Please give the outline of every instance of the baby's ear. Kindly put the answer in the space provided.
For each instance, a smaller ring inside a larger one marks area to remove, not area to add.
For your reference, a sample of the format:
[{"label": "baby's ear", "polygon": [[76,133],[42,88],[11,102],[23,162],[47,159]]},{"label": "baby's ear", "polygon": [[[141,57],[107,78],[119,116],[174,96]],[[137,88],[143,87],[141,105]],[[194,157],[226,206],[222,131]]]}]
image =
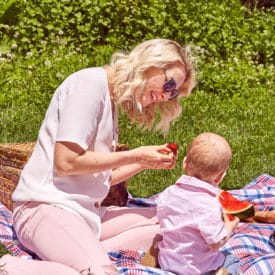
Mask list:
[{"label": "baby's ear", "polygon": [[226,174],[226,171],[223,172],[220,173],[220,175],[219,173],[215,180],[215,182],[217,185],[222,181]]},{"label": "baby's ear", "polygon": [[183,160],[183,168],[187,173],[187,168],[188,170],[187,165],[187,157],[185,156]]}]

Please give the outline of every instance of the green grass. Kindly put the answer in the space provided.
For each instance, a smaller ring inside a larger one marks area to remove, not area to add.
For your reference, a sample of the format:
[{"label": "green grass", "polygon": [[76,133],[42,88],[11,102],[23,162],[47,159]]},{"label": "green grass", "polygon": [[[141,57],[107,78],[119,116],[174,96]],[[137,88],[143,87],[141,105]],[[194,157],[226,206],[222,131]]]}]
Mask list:
[{"label": "green grass", "polygon": [[[260,89],[258,84],[247,88],[247,78],[239,82],[240,75],[230,74],[236,79],[239,86],[238,91],[232,95],[208,91],[206,85],[203,81],[199,82],[192,94],[187,98],[182,100],[183,111],[180,117],[171,127],[169,133],[165,136],[158,132],[142,131],[130,123],[126,116],[121,114],[119,122],[120,126],[120,143],[126,143],[132,148],[142,145],[159,144],[173,141],[179,144],[180,150],[177,166],[174,170],[168,170],[144,171],[130,180],[128,187],[131,193],[135,196],[147,197],[162,190],[167,186],[174,183],[177,178],[183,173],[181,164],[188,145],[195,136],[204,131],[210,131],[218,133],[224,136],[232,146],[233,154],[232,163],[222,184],[222,188],[229,189],[239,188],[264,172],[275,176],[274,160],[275,158],[274,147],[275,149],[274,136],[275,99],[271,84],[262,86],[266,89]],[[1,107],[0,112],[0,142],[35,141],[52,93],[64,78],[72,72],[83,67],[91,66],[89,58],[75,53],[68,59],[52,56],[50,60],[51,66],[45,66],[45,60],[49,59],[48,55],[42,56],[36,60],[25,60],[18,56],[19,64],[15,61],[5,65],[5,76],[2,75],[0,98]],[[231,84],[227,81],[228,85],[235,85],[234,78]],[[65,53],[61,51],[60,56],[65,57]],[[219,85],[212,82],[208,80],[211,85]],[[29,65],[33,69],[26,69]],[[254,77],[254,83],[258,80]],[[271,83],[273,79],[268,79]]]},{"label": "green grass", "polygon": [[[182,161],[188,145],[195,136],[200,133],[205,131],[209,131],[221,134],[228,140],[231,145],[233,152],[233,157],[231,165],[225,178],[221,186],[226,189],[232,189],[239,188],[261,174],[266,173],[273,175],[275,174],[274,161],[275,157],[274,126],[274,119],[275,115],[274,110],[274,96],[267,94],[259,97],[257,102],[246,99],[246,105],[241,108],[236,102],[229,100],[224,100],[217,95],[204,92],[196,91],[188,98],[182,102],[184,109],[180,118],[171,128],[169,134],[165,137],[147,132],[142,134],[131,127],[124,121],[121,121],[121,134],[124,142],[134,147],[140,144],[158,144],[171,141],[177,142],[180,147],[180,151],[176,169],[167,171],[145,171],[129,181],[129,190],[135,195],[146,196],[162,190],[167,186],[173,183],[183,172],[182,167]],[[261,109],[255,108],[260,105]]]},{"label": "green grass", "polygon": [[[130,9],[127,1],[99,1],[96,8],[88,1],[74,3],[54,0],[42,1],[38,6],[35,1],[2,0],[3,8],[0,12],[0,142],[35,141],[46,110],[54,90],[68,75],[82,68],[107,64],[112,53],[118,49],[127,49],[145,39],[158,37],[171,38],[183,44],[191,45],[197,60],[198,76],[198,84],[192,94],[182,102],[183,112],[179,119],[172,125],[169,133],[165,136],[158,132],[142,131],[131,125],[125,115],[120,115],[120,143],[126,143],[132,148],[142,145],[160,144],[172,141],[179,143],[180,149],[177,167],[173,170],[145,171],[129,180],[128,188],[133,195],[146,197],[162,190],[172,183],[183,173],[181,164],[188,145],[195,136],[204,131],[211,131],[223,135],[231,144],[233,152],[232,162],[221,188],[229,189],[240,188],[262,173],[275,174],[275,137],[274,49],[274,9],[249,10],[238,0],[233,0],[228,4],[218,0],[200,1],[154,0],[151,5],[141,1],[134,2]],[[175,7],[178,12],[174,13]]]}]

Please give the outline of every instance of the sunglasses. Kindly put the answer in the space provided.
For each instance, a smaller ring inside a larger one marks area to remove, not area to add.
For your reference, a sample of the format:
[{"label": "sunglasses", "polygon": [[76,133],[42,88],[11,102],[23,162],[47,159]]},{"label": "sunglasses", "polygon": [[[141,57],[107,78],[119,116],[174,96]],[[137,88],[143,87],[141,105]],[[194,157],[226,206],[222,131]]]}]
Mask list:
[{"label": "sunglasses", "polygon": [[165,73],[164,71],[164,73],[166,77],[166,82],[164,84],[162,88],[164,93],[168,93],[170,94],[168,98],[168,100],[171,100],[177,97],[179,93],[178,92],[176,88],[176,86],[177,86],[175,81],[173,77],[172,77],[168,80],[167,81],[167,77]]}]

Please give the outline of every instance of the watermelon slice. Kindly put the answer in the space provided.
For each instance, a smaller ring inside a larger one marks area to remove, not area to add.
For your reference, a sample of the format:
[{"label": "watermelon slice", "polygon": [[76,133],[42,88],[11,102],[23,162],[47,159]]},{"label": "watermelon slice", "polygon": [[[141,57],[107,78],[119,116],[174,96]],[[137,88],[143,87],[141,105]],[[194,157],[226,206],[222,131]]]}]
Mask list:
[{"label": "watermelon slice", "polygon": [[255,210],[253,205],[248,201],[241,201],[236,198],[230,193],[224,190],[222,190],[219,195],[218,197],[219,201],[222,206],[223,210],[224,213],[239,217],[241,219],[245,219],[253,217],[255,214]]}]

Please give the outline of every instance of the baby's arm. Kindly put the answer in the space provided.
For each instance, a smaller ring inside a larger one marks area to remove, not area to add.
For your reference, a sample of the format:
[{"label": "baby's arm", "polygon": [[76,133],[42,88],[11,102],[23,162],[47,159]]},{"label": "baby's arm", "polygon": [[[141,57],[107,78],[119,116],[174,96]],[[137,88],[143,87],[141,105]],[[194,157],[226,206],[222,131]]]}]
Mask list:
[{"label": "baby's arm", "polygon": [[223,246],[228,240],[240,221],[238,217],[234,217],[234,219],[232,220],[229,219],[226,213],[225,215],[224,213],[223,217],[226,229],[227,235],[227,236],[223,238],[223,239],[216,243],[212,244],[208,244],[208,246],[212,249],[216,250]]}]

